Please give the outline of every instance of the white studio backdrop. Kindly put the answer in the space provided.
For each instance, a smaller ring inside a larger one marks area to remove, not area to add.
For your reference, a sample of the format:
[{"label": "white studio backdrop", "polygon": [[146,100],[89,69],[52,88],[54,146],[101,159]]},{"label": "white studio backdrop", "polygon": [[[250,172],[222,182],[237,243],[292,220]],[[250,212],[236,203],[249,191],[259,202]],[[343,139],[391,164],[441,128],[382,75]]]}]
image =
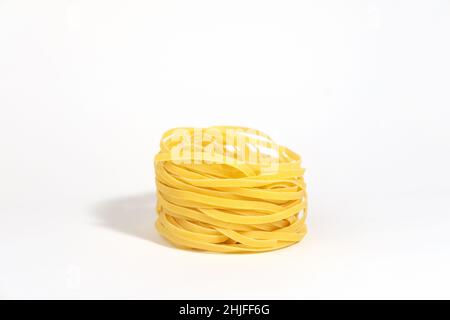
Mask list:
[{"label": "white studio backdrop", "polygon": [[[450,110],[450,1],[14,1],[0,0],[0,298],[165,298],[282,299],[341,298],[450,298],[449,168]],[[153,156],[159,151],[159,139],[166,129],[181,126],[207,127],[213,125],[240,125],[260,129],[303,156],[310,199],[309,233],[302,243],[280,251],[253,255],[222,255],[176,250],[155,232]]]}]

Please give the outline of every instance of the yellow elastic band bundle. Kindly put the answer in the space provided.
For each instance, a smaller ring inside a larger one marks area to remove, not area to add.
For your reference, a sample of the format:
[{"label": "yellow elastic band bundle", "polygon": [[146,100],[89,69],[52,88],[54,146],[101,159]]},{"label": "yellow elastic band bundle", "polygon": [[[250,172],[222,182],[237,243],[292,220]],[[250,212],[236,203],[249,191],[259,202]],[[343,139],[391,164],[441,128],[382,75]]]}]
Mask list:
[{"label": "yellow elastic band bundle", "polygon": [[236,127],[211,127],[205,129],[179,128],[166,131],[161,140],[160,151],[155,158],[158,218],[156,224],[158,232],[178,247],[228,253],[268,251],[286,247],[300,241],[306,233],[307,198],[300,157],[288,148],[275,144],[271,138],[262,132],[246,128]]}]

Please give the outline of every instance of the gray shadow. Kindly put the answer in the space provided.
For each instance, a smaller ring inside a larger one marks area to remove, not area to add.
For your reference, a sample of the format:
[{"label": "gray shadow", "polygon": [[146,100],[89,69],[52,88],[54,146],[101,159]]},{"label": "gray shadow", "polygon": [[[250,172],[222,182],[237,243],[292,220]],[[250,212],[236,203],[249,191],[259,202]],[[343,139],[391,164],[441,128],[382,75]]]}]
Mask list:
[{"label": "gray shadow", "polygon": [[115,231],[143,239],[148,240],[160,245],[173,248],[158,233],[154,225],[156,220],[156,193],[147,193],[112,199],[97,204],[94,208],[93,213],[98,219],[98,225],[111,229]]}]

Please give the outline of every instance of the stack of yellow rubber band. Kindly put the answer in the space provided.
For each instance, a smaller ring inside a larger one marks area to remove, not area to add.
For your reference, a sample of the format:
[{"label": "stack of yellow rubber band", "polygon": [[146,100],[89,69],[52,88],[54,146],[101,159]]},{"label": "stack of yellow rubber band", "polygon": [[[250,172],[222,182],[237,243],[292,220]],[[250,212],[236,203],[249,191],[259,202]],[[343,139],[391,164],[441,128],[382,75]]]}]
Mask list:
[{"label": "stack of yellow rubber band", "polygon": [[155,157],[158,217],[156,227],[160,234],[178,247],[192,249],[229,253],[270,251],[289,246],[301,240],[306,233],[307,198],[300,157],[288,148],[278,145],[268,136],[262,132],[246,128],[226,126],[202,129],[180,128],[169,130],[163,135],[160,145],[161,150]]}]

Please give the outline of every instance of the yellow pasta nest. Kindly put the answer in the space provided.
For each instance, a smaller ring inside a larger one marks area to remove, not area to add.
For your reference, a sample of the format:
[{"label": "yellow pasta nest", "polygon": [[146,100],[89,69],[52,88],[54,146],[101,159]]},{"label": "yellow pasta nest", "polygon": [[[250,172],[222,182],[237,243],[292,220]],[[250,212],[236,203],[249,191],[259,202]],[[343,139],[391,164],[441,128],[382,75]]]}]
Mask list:
[{"label": "yellow pasta nest", "polygon": [[155,158],[158,218],[156,222],[156,227],[160,234],[178,247],[228,253],[269,251],[289,246],[301,240],[306,233],[307,196],[303,176],[304,172],[299,155],[285,147],[277,145],[270,137],[259,131],[247,128],[226,126],[202,129],[190,128],[178,128],[167,131],[161,139],[160,151]]}]

